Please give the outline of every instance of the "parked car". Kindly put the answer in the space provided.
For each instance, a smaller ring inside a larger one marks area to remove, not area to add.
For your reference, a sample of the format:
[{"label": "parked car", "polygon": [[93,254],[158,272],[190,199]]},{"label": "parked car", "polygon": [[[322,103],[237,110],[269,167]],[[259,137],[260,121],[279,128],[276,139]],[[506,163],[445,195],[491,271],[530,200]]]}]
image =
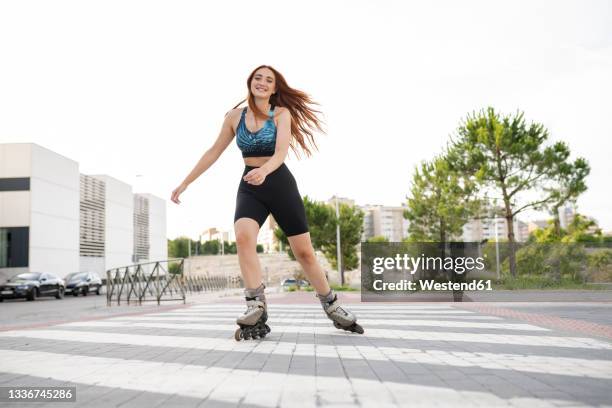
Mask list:
[{"label": "parked car", "polygon": [[30,301],[34,301],[37,297],[48,296],[54,296],[58,299],[63,298],[65,291],[65,281],[52,273],[29,272],[18,274],[12,277],[6,282],[0,286],[0,301],[7,299],[25,298]]},{"label": "parked car", "polygon": [[296,279],[290,278],[286,278],[288,279],[284,279],[281,283],[281,288],[284,290],[286,290],[292,287],[293,287],[297,288],[298,284]]},{"label": "parked car", "polygon": [[102,285],[102,281],[99,275],[94,272],[76,272],[67,275],[65,278],[66,284],[66,293],[72,293],[75,297],[82,293],[86,297],[88,293],[93,292],[99,296]]},{"label": "parked car", "polygon": [[301,279],[287,278],[288,279],[284,279],[281,283],[281,289],[286,290],[293,287],[294,289],[302,288],[310,286],[309,282],[305,280]]}]

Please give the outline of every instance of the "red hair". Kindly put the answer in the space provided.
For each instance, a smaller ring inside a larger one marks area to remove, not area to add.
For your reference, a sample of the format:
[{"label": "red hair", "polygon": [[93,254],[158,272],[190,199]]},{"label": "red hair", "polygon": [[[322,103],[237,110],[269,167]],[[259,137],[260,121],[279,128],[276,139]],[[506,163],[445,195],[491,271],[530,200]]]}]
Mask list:
[{"label": "red hair", "polygon": [[298,144],[307,156],[311,156],[312,152],[309,147],[309,144],[317,150],[319,150],[314,140],[313,131],[317,128],[321,133],[326,133],[321,126],[322,121],[318,118],[316,114],[321,112],[310,107],[307,105],[320,105],[313,101],[307,93],[301,91],[290,87],[281,73],[269,65],[260,65],[252,71],[247,80],[248,97],[233,107],[236,108],[246,101],[251,111],[258,117],[262,119],[267,119],[268,115],[260,110],[255,103],[255,98],[251,91],[251,83],[254,76],[257,71],[262,68],[269,68],[273,73],[275,78],[276,88],[276,92],[270,96],[270,103],[275,106],[284,107],[288,109],[292,117],[290,146],[298,158],[299,156]]}]

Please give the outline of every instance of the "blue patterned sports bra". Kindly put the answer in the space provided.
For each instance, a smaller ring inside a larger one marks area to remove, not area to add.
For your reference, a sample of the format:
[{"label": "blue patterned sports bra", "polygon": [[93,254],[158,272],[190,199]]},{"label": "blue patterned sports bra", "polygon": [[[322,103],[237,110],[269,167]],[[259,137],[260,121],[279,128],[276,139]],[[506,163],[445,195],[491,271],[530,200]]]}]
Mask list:
[{"label": "blue patterned sports bra", "polygon": [[269,117],[265,122],[263,127],[254,133],[249,131],[246,126],[246,118],[247,106],[242,111],[241,118],[236,130],[236,142],[244,157],[270,156],[274,155],[277,131],[274,121],[274,105],[272,105],[269,113]]}]

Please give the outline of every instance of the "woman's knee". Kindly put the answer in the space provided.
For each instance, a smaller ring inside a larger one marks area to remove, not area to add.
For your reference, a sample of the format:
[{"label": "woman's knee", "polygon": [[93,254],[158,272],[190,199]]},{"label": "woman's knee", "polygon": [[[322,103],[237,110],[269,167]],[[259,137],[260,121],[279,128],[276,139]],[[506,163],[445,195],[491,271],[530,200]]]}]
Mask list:
[{"label": "woman's knee", "polygon": [[246,248],[250,246],[256,246],[257,235],[258,229],[257,231],[258,226],[256,221],[245,218],[241,218],[235,222],[235,233],[236,245],[242,248]]},{"label": "woman's knee", "polygon": [[299,247],[293,250],[294,255],[299,262],[308,264],[316,262],[316,256],[312,247],[304,246],[303,247]]}]

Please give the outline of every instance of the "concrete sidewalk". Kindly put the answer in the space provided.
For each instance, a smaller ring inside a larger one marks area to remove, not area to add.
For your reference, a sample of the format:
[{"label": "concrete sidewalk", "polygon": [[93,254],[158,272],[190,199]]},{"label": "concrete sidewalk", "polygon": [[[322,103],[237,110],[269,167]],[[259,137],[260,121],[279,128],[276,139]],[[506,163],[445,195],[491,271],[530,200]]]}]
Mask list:
[{"label": "concrete sidewalk", "polygon": [[[236,342],[233,337],[235,317],[245,309],[240,296],[203,296],[180,308],[151,311],[143,314],[80,320],[51,325],[0,331],[0,386],[58,385],[77,385],[77,403],[13,403],[4,406],[171,407],[225,407],[364,406],[368,407],[405,406],[487,407],[508,406],[612,406],[612,343],[606,334],[607,324],[564,318],[531,310],[527,312],[489,303],[458,304],[418,303],[359,303],[359,293],[341,293],[341,300],[357,314],[366,332],[362,335],[336,330],[325,316],[313,293],[268,294],[271,333],[263,340]],[[603,332],[588,332],[573,320],[601,327]],[[537,316],[551,316],[558,320],[538,322]],[[612,305],[601,303],[600,308],[610,314]]]}]

